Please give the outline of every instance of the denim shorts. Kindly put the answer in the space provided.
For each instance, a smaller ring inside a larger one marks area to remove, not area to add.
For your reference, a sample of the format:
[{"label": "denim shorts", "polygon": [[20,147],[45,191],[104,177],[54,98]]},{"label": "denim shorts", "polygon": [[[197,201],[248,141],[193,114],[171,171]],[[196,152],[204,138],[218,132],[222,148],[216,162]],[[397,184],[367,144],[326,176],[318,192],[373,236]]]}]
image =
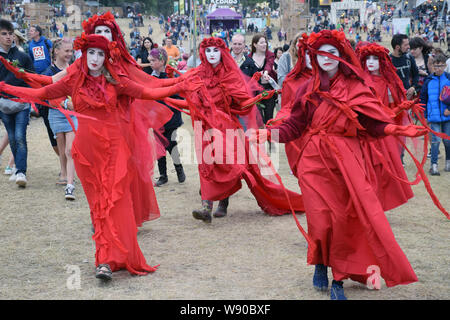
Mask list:
[{"label": "denim shorts", "polygon": [[[58,110],[51,108],[49,108],[49,113],[48,117],[51,129],[55,135],[58,133],[65,132],[69,132],[73,131],[73,130],[70,124],[65,115]],[[75,129],[77,129],[78,125],[77,118],[74,116],[70,116],[74,124]]]}]

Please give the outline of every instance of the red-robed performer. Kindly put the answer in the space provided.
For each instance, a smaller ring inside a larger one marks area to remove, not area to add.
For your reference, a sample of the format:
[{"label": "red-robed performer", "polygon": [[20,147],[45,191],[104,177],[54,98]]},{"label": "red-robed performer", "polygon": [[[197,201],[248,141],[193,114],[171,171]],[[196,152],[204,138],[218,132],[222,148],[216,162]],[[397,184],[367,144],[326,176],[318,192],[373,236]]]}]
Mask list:
[{"label": "red-robed performer", "polygon": [[[228,50],[224,41],[218,38],[211,37],[205,39],[201,42],[199,52],[201,64],[197,69],[197,74],[206,86],[202,90],[186,95],[194,128],[195,140],[201,189],[202,209],[192,211],[194,218],[210,223],[212,219],[211,215],[214,201],[219,200],[218,208],[214,213],[214,217],[222,217],[226,215],[230,196],[239,190],[242,186],[241,180],[244,179],[262,210],[271,215],[279,215],[291,212],[284,192],[286,191],[291,199],[294,211],[300,212],[304,211],[302,198],[299,194],[283,189],[281,185],[273,182],[263,176],[258,165],[258,156],[267,157],[261,149],[255,158],[250,158],[250,149],[248,140],[236,115],[245,115],[256,110],[254,104],[264,97],[270,97],[274,92],[267,95],[261,94],[255,97],[250,94],[240,70]],[[229,140],[230,135],[238,135]]]},{"label": "red-robed performer", "polygon": [[[148,133],[151,127],[155,134],[159,134],[159,129],[172,117],[172,112],[166,107],[155,101],[143,101],[130,96],[119,100],[124,112],[122,115],[127,121],[122,124],[122,134],[126,137],[133,137],[127,139],[133,156],[133,162],[137,169],[130,172],[134,175],[131,186],[133,198],[134,211],[137,225],[141,226],[143,222],[148,221],[160,213],[157,203],[149,200],[155,197],[152,178],[155,160],[160,156],[160,152],[164,151],[164,147],[159,147],[159,138],[155,141]],[[187,75],[172,79],[159,79],[149,75],[142,70],[128,51],[120,28],[111,13],[108,12],[100,16],[96,15],[81,24],[86,34],[96,34],[105,36],[110,41],[115,41],[116,48],[120,51],[120,55],[115,62],[117,73],[125,74],[132,80],[150,88],[162,87],[173,85],[183,80]],[[21,71],[4,61],[3,62],[17,77],[22,79],[33,87],[40,87],[55,83],[68,75],[78,74],[80,70],[80,58],[66,69],[51,77],[38,74],[32,74]],[[162,99],[170,104],[170,97]],[[134,139],[137,135],[140,138]]]},{"label": "red-robed performer", "polygon": [[[357,55],[360,60],[362,68],[368,73],[372,81],[371,86],[374,90],[376,95],[380,99],[384,106],[393,112],[394,118],[394,122],[399,125],[407,124],[411,124],[408,114],[403,108],[411,105],[406,98],[406,93],[401,80],[398,76],[389,56],[389,52],[386,48],[374,43],[368,43],[359,47],[357,51]],[[369,140],[378,152],[378,155],[369,152],[368,157],[372,158],[372,162],[374,170],[372,173],[374,183],[378,191],[379,198],[385,211],[390,210],[400,205],[405,203],[414,196],[410,185],[402,182],[408,180],[401,159],[401,146],[396,138],[391,136],[387,136],[383,138]],[[380,157],[383,157],[386,161],[381,161]],[[387,169],[384,164],[390,164]]]},{"label": "red-robed performer", "polygon": [[[95,228],[94,240],[96,245],[96,277],[104,279],[111,279],[113,270],[127,269],[132,274],[144,275],[157,269],[148,265],[139,247],[137,240],[137,226],[135,220],[133,198],[131,186],[133,182],[135,166],[132,157],[141,155],[131,153],[129,142],[140,137],[132,134],[124,136],[123,127],[128,128],[126,113],[121,102],[129,96],[141,99],[158,99],[172,95],[183,90],[183,82],[167,88],[146,88],[131,80],[127,76],[116,72],[119,68],[113,64],[120,54],[115,48],[115,42],[110,42],[104,36],[84,34],[75,41],[75,48],[82,50],[83,54],[79,61],[80,72],[65,77],[56,83],[37,89],[12,87],[2,83],[0,91],[9,93],[26,101],[40,101],[68,96],[72,96],[74,110],[84,117],[79,117],[79,125],[72,149],[73,157],[77,173],[81,182],[89,204],[92,222]],[[156,196],[147,200],[156,204]],[[190,87],[195,91],[195,84],[190,81]],[[151,218],[157,218],[160,214],[155,212]]]},{"label": "red-robed performer", "polygon": [[298,90],[290,117],[278,127],[260,130],[263,136],[278,130],[280,142],[285,143],[301,137],[301,155],[297,165],[299,185],[302,192],[308,227],[308,234],[315,246],[308,246],[308,263],[316,266],[312,285],[319,290],[327,290],[328,286],[327,267],[331,267],[333,276],[330,299],[345,299],[342,280],[350,278],[365,283],[373,271],[372,266],[379,267],[379,274],[389,287],[397,285],[415,282],[417,278],[408,260],[396,241],[377,194],[368,175],[368,167],[372,163],[365,158],[362,146],[362,140],[366,139],[368,134],[375,137],[381,137],[388,134],[415,136],[426,134],[424,127],[395,125],[388,114],[384,112],[379,100],[364,82],[366,75],[343,32],[324,30],[317,34],[311,34],[308,39],[308,48],[313,69],[313,77]]},{"label": "red-robed performer", "polygon": [[[297,42],[298,60],[293,69],[288,73],[283,82],[283,85],[281,97],[281,108],[274,119],[269,121],[266,125],[280,125],[285,119],[289,118],[292,108],[296,93],[300,86],[310,79],[311,75],[311,64],[309,55],[307,52],[306,47],[307,35],[303,33]],[[293,174],[296,175],[297,171],[296,167],[300,153],[298,145],[299,139],[285,144],[285,150],[289,165]]]}]

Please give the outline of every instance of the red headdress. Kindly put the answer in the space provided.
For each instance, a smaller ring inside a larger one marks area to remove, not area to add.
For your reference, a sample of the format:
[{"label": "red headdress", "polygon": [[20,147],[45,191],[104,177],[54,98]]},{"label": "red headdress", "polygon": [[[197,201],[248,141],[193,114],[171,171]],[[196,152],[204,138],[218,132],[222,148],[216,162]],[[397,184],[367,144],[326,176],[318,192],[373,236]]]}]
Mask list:
[{"label": "red headdress", "polygon": [[82,22],[83,31],[87,34],[94,34],[96,26],[106,26],[110,28],[112,34],[112,38],[116,43],[117,48],[120,50],[122,57],[132,64],[137,65],[136,61],[133,58],[128,51],[127,47],[120,28],[116,21],[112,13],[109,11],[102,15],[95,15],[88,19]]},{"label": "red headdress", "polygon": [[320,47],[325,44],[329,44],[339,49],[340,57],[338,58],[328,53],[320,53],[320,55],[324,55],[339,61],[339,70],[347,76],[353,74],[362,79],[366,78],[365,77],[359,61],[350,43],[343,32],[335,30],[323,30],[318,33],[312,33],[307,40],[307,47],[311,59],[311,63],[314,71],[321,71],[320,67],[318,66],[317,59],[318,52]]},{"label": "red headdress", "polygon": [[384,79],[390,90],[393,95],[395,102],[398,103],[406,99],[405,91],[401,80],[398,75],[394,66],[389,56],[389,50],[382,46],[378,44],[374,43],[367,43],[359,47],[357,51],[357,54],[360,60],[361,66],[368,72],[366,64],[366,58],[372,55],[379,57],[379,68],[380,74]]}]

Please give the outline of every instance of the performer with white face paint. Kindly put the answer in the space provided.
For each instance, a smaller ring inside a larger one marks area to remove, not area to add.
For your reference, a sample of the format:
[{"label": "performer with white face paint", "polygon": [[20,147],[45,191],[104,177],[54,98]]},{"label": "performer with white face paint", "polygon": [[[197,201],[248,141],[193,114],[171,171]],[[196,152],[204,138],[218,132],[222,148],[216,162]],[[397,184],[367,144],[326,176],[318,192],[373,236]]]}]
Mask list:
[{"label": "performer with white face paint", "polygon": [[[226,216],[230,197],[242,187],[242,178],[246,181],[252,193],[263,211],[272,215],[280,215],[289,213],[290,209],[284,192],[281,186],[269,180],[262,175],[258,166],[260,159],[250,162],[248,138],[245,136],[237,116],[247,115],[252,112],[258,112],[253,105],[262,99],[272,97],[274,91],[253,97],[250,90],[246,87],[246,83],[240,70],[222,39],[212,37],[204,39],[201,43],[199,49],[201,64],[196,70],[198,75],[202,80],[205,86],[204,90],[186,94],[186,99],[189,106],[194,127],[195,141],[199,171],[202,207],[192,212],[194,218],[208,223],[212,223],[212,217],[218,218]],[[287,190],[296,212],[303,212],[303,207],[302,199],[300,195]],[[217,209],[213,214],[213,201],[219,201]],[[230,139],[230,133],[237,136]]]},{"label": "performer with white face paint", "polygon": [[94,34],[105,36],[109,41],[113,41],[113,38],[111,28],[107,26],[103,25],[97,25],[94,30]]},{"label": "performer with white face paint", "polygon": [[378,75],[380,74],[379,69],[379,59],[378,57],[374,55],[371,55],[367,57],[366,61],[366,65],[368,70],[371,74]]},{"label": "performer with white face paint", "polygon": [[[148,265],[137,243],[137,224],[135,217],[136,206],[133,202],[133,183],[137,168],[132,163],[131,146],[136,144],[136,136],[123,134],[123,128],[129,128],[126,110],[122,108],[119,101],[125,101],[127,96],[150,100],[160,99],[185,90],[184,85],[188,85],[194,91],[200,87],[200,80],[195,76],[184,82],[165,88],[147,88],[131,80],[126,76],[117,74],[118,67],[115,63],[121,53],[110,49],[115,47],[113,42],[108,41],[103,35],[83,35],[75,40],[74,48],[83,51],[79,62],[81,71],[51,85],[36,89],[21,88],[0,84],[0,91],[13,92],[22,99],[43,100],[72,96],[74,110],[79,114],[77,134],[72,146],[72,152],[77,174],[81,182],[89,204],[92,222],[95,229],[94,239],[96,246],[95,261],[97,278],[108,280],[112,279],[112,272],[126,268],[131,274],[144,275],[157,269]],[[156,204],[156,197],[147,200]],[[159,214],[153,214],[152,218],[157,218]]]},{"label": "performer with white face paint", "polygon": [[[323,291],[328,289],[327,267],[331,267],[333,279],[330,295],[330,299],[346,299],[343,287],[343,280],[348,278],[379,288],[380,279],[384,278],[388,286],[416,282],[417,278],[406,257],[394,237],[377,194],[370,182],[368,174],[371,163],[365,156],[362,145],[369,137],[382,137],[388,134],[416,136],[426,134],[424,127],[412,126],[398,126],[391,124],[391,119],[377,98],[363,81],[367,78],[353,50],[343,32],[325,30],[310,35],[307,41],[307,49],[311,57],[312,69],[312,78],[298,90],[291,114],[280,126],[268,129],[269,133],[278,130],[280,142],[285,143],[300,138],[300,154],[297,166],[297,174],[304,201],[308,226],[308,253],[307,262],[316,266],[313,281],[314,288]],[[373,283],[369,266],[379,266],[378,278]]]},{"label": "performer with white face paint", "polygon": [[[141,226],[143,222],[148,221],[159,215],[159,208],[156,202],[152,202],[147,199],[156,199],[151,174],[156,158],[163,156],[162,151],[164,147],[158,148],[152,135],[149,136],[149,130],[157,133],[172,116],[172,112],[165,106],[155,101],[145,101],[130,97],[120,102],[124,104],[121,108],[127,112],[126,118],[135,120],[129,122],[129,126],[122,126],[122,132],[125,137],[129,136],[131,132],[140,136],[134,144],[130,144],[131,152],[135,154],[132,158],[138,169],[129,172],[141,172],[135,176],[135,181],[132,186],[137,225]],[[178,78],[164,79],[159,79],[144,72],[139,66],[136,61],[129,53],[120,28],[112,14],[108,12],[100,16],[95,15],[81,24],[86,34],[97,34],[104,37],[110,41],[115,41],[110,50],[120,53],[116,59],[115,69],[118,74],[125,74],[132,80],[149,88],[172,86],[190,77],[192,72],[187,72]],[[81,72],[80,58],[66,69],[51,77],[23,72],[14,67],[3,59],[3,63],[18,77],[22,79],[33,87],[37,88],[48,85],[65,78],[75,76]],[[163,98],[164,103],[172,104],[171,98]]]}]

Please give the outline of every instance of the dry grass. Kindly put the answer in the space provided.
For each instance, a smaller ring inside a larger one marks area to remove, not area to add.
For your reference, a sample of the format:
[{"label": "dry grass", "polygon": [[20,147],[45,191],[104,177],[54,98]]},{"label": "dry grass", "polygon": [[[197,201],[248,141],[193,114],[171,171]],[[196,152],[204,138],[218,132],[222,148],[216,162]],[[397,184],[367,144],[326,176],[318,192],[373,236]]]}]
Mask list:
[{"label": "dry grass", "polygon": [[[261,212],[246,186],[232,197],[228,218],[214,219],[211,225],[192,219],[191,210],[199,206],[199,185],[196,165],[185,165],[187,179],[185,185],[179,185],[170,164],[169,184],[156,190],[162,214],[160,219],[145,224],[138,232],[138,241],[150,265],[162,264],[155,273],[145,276],[131,276],[125,271],[115,272],[113,281],[105,286],[94,278],[94,250],[88,206],[80,185],[76,186],[77,201],[67,202],[63,196],[63,188],[55,185],[59,169],[58,161],[51,148],[41,119],[32,119],[28,130],[29,154],[28,187],[20,190],[4,176],[0,176],[0,217],[1,221],[0,246],[0,299],[239,299],[328,299],[328,295],[316,292],[311,285],[313,267],[306,264],[306,243],[297,229],[292,216],[271,217]],[[345,281],[346,295],[351,299],[450,299],[450,261],[448,247],[450,227],[447,219],[435,208],[421,184],[413,188],[416,196],[403,207],[387,213],[398,242],[405,252],[418,276],[419,282],[406,286],[387,288],[383,285],[380,291],[369,290],[362,285],[351,281]],[[446,208],[450,208],[448,188],[450,180],[450,173],[442,172],[441,177],[430,177],[434,190]],[[80,289],[70,290],[66,284],[71,275],[67,272],[67,265],[79,267],[81,277]],[[298,190],[297,182],[290,174],[282,151],[281,156],[280,173],[289,189]],[[300,222],[306,226],[305,216],[299,215]],[[407,172],[413,174],[412,165],[408,162]],[[7,157],[5,153],[2,165],[3,170]],[[185,118],[185,128],[191,130]],[[5,133],[2,125],[0,136]]]}]

